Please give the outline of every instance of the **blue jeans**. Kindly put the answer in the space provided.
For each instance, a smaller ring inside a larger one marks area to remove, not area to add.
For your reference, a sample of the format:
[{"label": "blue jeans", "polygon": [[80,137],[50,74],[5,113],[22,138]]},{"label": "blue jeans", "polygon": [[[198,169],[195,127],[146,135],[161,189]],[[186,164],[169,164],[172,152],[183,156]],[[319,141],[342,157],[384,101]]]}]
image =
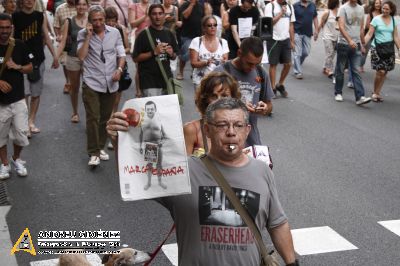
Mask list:
[{"label": "blue jeans", "polygon": [[354,91],[356,100],[359,100],[361,96],[364,96],[365,92],[359,71],[361,60],[361,52],[359,48],[355,49],[350,48],[350,46],[346,44],[338,43],[337,46],[337,59],[335,75],[336,79],[335,88],[335,95],[342,94],[342,90],[344,81],[344,70],[347,60],[349,64],[349,72],[351,72],[351,76],[354,86]]},{"label": "blue jeans", "polygon": [[293,66],[294,74],[298,74],[303,72],[301,66],[303,63],[306,57],[309,55],[311,47],[311,37],[305,36],[307,35],[302,35],[295,33],[295,49],[293,53]]}]

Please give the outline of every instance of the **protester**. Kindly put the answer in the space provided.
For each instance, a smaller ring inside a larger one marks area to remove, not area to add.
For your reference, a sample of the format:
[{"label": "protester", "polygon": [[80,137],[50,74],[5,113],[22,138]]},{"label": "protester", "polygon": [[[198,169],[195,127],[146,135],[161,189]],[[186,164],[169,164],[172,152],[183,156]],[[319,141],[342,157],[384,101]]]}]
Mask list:
[{"label": "protester", "polygon": [[391,53],[388,55],[382,54],[383,47],[379,47],[383,44],[389,44],[392,48],[395,43],[400,57],[400,42],[394,17],[396,13],[396,5],[390,1],[385,1],[382,5],[382,14],[377,16],[372,19],[365,41],[367,43],[374,37],[373,41],[371,43],[371,63],[372,69],[376,70],[374,85],[374,90],[372,96],[372,100],[375,102],[382,102],[383,98],[380,93],[387,74],[388,72],[393,70],[395,66],[395,52]]},{"label": "protester", "polygon": [[4,11],[3,12],[7,14],[12,15],[16,10],[16,0],[4,0],[2,1],[2,5],[4,9]]},{"label": "protester", "polygon": [[[382,13],[381,8],[381,4],[382,0],[377,0],[373,1],[369,9],[366,20],[364,33],[367,34],[370,26],[370,24],[373,18],[381,14]],[[371,46],[371,43],[373,38],[371,38],[369,42],[366,43],[365,48],[365,53],[363,53],[361,61],[360,72],[364,72],[364,67],[369,50]]]},{"label": "protester", "polygon": [[344,69],[347,61],[349,64],[349,71],[351,71],[352,79],[354,83],[354,90],[356,102],[357,105],[361,105],[371,102],[371,97],[365,97],[365,91],[359,71],[361,59],[361,54],[364,50],[363,45],[365,44],[364,35],[364,10],[357,2],[357,0],[350,0],[341,6],[338,13],[339,21],[339,31],[340,31],[337,48],[337,59],[335,75],[336,82],[335,85],[335,100],[338,102],[343,102],[342,91],[344,80]]},{"label": "protester", "polygon": [[189,47],[190,53],[190,58],[191,64],[193,68],[193,73],[192,78],[194,85],[195,90],[199,84],[201,80],[204,76],[212,71],[219,65],[227,60],[229,51],[228,45],[226,40],[220,39],[216,36],[217,22],[213,16],[205,16],[202,20],[202,27],[204,35],[200,36],[193,39]]},{"label": "protester", "polygon": [[202,35],[201,21],[204,16],[211,15],[211,6],[207,3],[202,3],[197,0],[192,0],[184,2],[179,9],[180,15],[182,19],[182,25],[180,33],[181,39],[181,48],[179,58],[179,68],[176,77],[179,81],[183,79],[183,71],[187,61],[189,60],[189,47],[192,40],[194,38]]},{"label": "protester", "polygon": [[117,14],[118,25],[121,25],[128,29],[129,25],[129,8],[132,2],[129,0],[111,0],[113,1],[107,0],[100,0],[100,5],[105,9],[108,7],[112,7],[116,10]]},{"label": "protester", "polygon": [[168,29],[176,36],[176,29],[178,26],[178,28],[182,26],[182,22],[179,19],[179,10],[177,6],[173,5],[174,0],[165,0],[163,1],[163,5],[165,12],[165,20],[164,27]]},{"label": "protester", "polygon": [[[295,46],[294,41],[294,28],[293,24],[295,21],[295,16],[293,6],[289,4],[284,0],[277,0],[267,4],[264,13],[266,17],[272,18],[273,30],[273,35],[272,39],[267,41],[268,56],[269,64],[269,74],[271,81],[271,85],[275,95],[279,92],[282,97],[287,97],[288,93],[284,85],[285,80],[290,70],[292,60],[291,53]],[[279,81],[276,85],[276,71],[278,63],[283,64],[281,72]]]},{"label": "protester", "polygon": [[82,66],[82,62],[77,56],[77,40],[78,32],[86,27],[88,21],[87,14],[89,4],[87,0],[75,0],[76,15],[66,19],[60,33],[61,38],[57,53],[59,57],[65,51],[65,47],[69,46],[66,57],[65,62],[65,66],[68,72],[67,74],[70,81],[69,92],[71,100],[72,109],[72,113],[70,121],[73,123],[78,123],[80,120],[78,112],[78,103],[79,89],[81,82]]},{"label": "protester", "polygon": [[222,28],[223,28],[222,37],[223,38],[229,43],[233,43],[234,41],[229,21],[229,14],[232,8],[238,5],[238,0],[224,0],[220,8]]},{"label": "protester", "polygon": [[234,59],[223,64],[217,67],[214,71],[225,71],[232,75],[238,82],[242,101],[245,103],[250,114],[250,120],[251,130],[246,141],[247,146],[258,145],[262,145],[261,140],[261,136],[257,126],[258,115],[267,115],[271,113],[273,108],[272,103],[273,92],[271,88],[269,78],[265,70],[260,65],[264,50],[263,44],[261,39],[257,37],[250,37],[243,40],[238,51],[238,56]]},{"label": "protester", "polygon": [[319,33],[323,28],[322,38],[324,43],[325,53],[324,67],[322,72],[330,78],[334,78],[334,65],[333,61],[336,54],[336,46],[339,32],[338,23],[336,19],[339,6],[340,3],[339,0],[329,0],[327,5],[328,9],[322,15],[318,29]]},{"label": "protester", "polygon": [[205,137],[203,128],[205,112],[209,104],[223,97],[230,97],[240,99],[241,95],[236,81],[226,72],[211,72],[202,79],[200,84],[195,93],[195,104],[201,116],[201,119],[194,120],[185,124],[183,128],[187,155],[200,156],[208,152],[211,145],[209,139],[206,139],[207,143],[203,137]]},{"label": "protester", "polygon": [[59,68],[58,59],[48,33],[47,22],[47,16],[40,12],[34,10],[35,4],[35,0],[22,0],[22,10],[13,14],[14,38],[24,41],[32,55],[33,72],[28,78],[27,86],[25,89],[25,95],[28,101],[29,96],[31,97],[29,105],[29,115],[28,119],[30,134],[35,134],[40,133],[40,129],[35,125],[36,115],[39,108],[40,98],[43,88],[43,76],[45,68],[45,58],[43,40],[46,45],[53,56],[52,68]]},{"label": "protester", "polygon": [[229,13],[229,22],[233,40],[228,43],[230,52],[229,55],[229,59],[233,59],[237,57],[237,52],[243,39],[252,36],[253,31],[255,26],[258,22],[260,15],[258,9],[254,4],[254,0],[241,0],[241,5],[232,8]]},{"label": "protester", "polygon": [[[288,220],[279,201],[273,174],[265,163],[252,158],[244,154],[242,150],[245,146],[245,141],[251,129],[247,108],[241,100],[230,98],[222,98],[209,105],[206,110],[204,130],[211,143],[210,151],[207,155],[210,160],[222,173],[229,184],[244,195],[251,193],[254,197],[253,204],[244,199],[251,217],[260,231],[267,229],[273,243],[286,265],[298,265],[295,256]],[[246,241],[244,239],[238,240],[241,234],[251,234],[250,229],[244,224],[242,219],[238,216],[239,224],[228,223],[228,213],[236,213],[231,204],[225,208],[216,209],[212,210],[209,201],[217,196],[214,188],[218,188],[219,194],[223,194],[222,190],[213,179],[211,174],[200,158],[192,156],[188,160],[190,174],[192,194],[160,198],[156,200],[169,210],[176,225],[176,231],[178,243],[178,265],[260,265],[260,254],[254,240]],[[117,137],[117,131],[128,131],[128,125],[125,113],[116,112],[109,121],[107,128],[109,134],[115,141]],[[219,245],[215,244],[214,233],[220,230],[239,232],[227,235],[220,241],[229,244],[232,248],[239,249],[238,243],[240,242],[240,252],[234,252],[224,249],[218,249]],[[222,219],[211,217],[212,212],[218,212]],[[239,192],[238,197],[242,197]]]},{"label": "protester", "polygon": [[[28,112],[24,92],[24,82],[23,75],[32,71],[32,64],[29,56],[28,47],[20,40],[15,40],[15,45],[12,52],[8,58],[6,58],[8,47],[12,45],[10,39],[13,30],[12,19],[8,14],[0,13],[0,57],[2,60],[0,68],[0,157],[1,161],[0,170],[0,181],[9,178],[11,169],[10,161],[18,176],[27,176],[27,171],[26,167],[20,158],[23,147],[27,146],[29,143],[27,136],[28,132]],[[13,156],[8,160],[7,148],[10,132],[13,136]]]},{"label": "protester", "polygon": [[[60,34],[62,33],[61,29],[65,22],[67,18],[71,18],[71,17],[76,15],[77,13],[75,6],[75,0],[65,0],[66,2],[62,4],[57,8],[55,13],[53,25],[56,36],[56,42],[60,42],[63,36]],[[70,92],[71,88],[71,84],[70,79],[68,75],[68,71],[66,67],[66,61],[67,51],[63,51],[65,52],[61,54],[60,58],[61,64],[63,67],[64,74],[66,82],[65,83],[63,91],[66,95]]]},{"label": "protester", "polygon": [[147,34],[147,30],[142,31],[137,37],[132,57],[134,62],[138,63],[139,73],[140,90],[137,88],[137,96],[141,96],[146,97],[166,94],[166,89],[167,87],[156,59],[157,57],[161,62],[168,78],[171,78],[173,75],[170,68],[170,59],[175,59],[178,48],[176,40],[172,32],[164,28],[165,13],[162,4],[152,4],[149,9],[149,14],[151,22],[150,26],[148,30],[153,40],[155,48],[154,51],[151,45]]},{"label": "protester", "polygon": [[[301,0],[293,5],[296,21],[294,22],[295,42],[295,48],[293,54],[293,66],[294,74],[297,79],[302,79],[303,77],[302,65],[304,61],[309,54],[311,49],[311,36],[314,36],[314,41],[316,41],[319,33],[318,28],[318,17],[316,5],[312,2],[308,0]],[[313,23],[314,25],[314,33],[313,30]]]},{"label": "protester", "polygon": [[87,151],[90,157],[88,164],[90,166],[96,166],[100,164],[100,160],[109,160],[109,156],[104,150],[107,137],[106,132],[106,123],[112,113],[112,109],[115,101],[115,96],[118,89],[118,82],[121,77],[125,63],[125,52],[121,36],[118,30],[112,27],[105,25],[105,11],[98,5],[90,6],[88,17],[89,22],[84,30],[79,31],[77,40],[78,40],[77,54],[79,59],[83,62],[83,74],[82,95],[86,113]]},{"label": "protester", "polygon": [[[130,50],[128,39],[128,35],[127,30],[124,26],[118,23],[118,13],[114,6],[110,6],[105,9],[106,18],[105,21],[106,26],[107,25],[116,28],[119,32],[121,36],[125,50],[125,53],[128,54]],[[129,89],[130,83],[126,80],[127,76],[129,77],[128,66],[127,62],[125,62],[121,79],[119,81],[119,87],[116,95],[114,104],[113,108],[113,112],[117,112],[118,108],[122,94],[122,92]]]}]

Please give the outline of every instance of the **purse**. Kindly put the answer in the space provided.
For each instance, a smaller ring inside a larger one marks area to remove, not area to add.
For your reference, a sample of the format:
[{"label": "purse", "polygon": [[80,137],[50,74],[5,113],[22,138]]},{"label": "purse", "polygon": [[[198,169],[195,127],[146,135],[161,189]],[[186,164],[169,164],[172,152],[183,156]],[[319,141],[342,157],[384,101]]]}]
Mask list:
[{"label": "purse", "polygon": [[128,67],[126,63],[125,66],[121,75],[121,77],[119,83],[119,90],[122,91],[129,89],[130,86],[132,82],[132,80],[129,74]]},{"label": "purse", "polygon": [[[378,53],[379,58],[383,60],[391,58],[395,53],[394,45],[394,41],[390,41],[390,42],[379,43],[375,43],[376,49],[377,55]],[[393,16],[392,15],[393,30],[394,32],[394,26],[395,24]],[[375,40],[376,42],[376,39]]]},{"label": "purse", "polygon": [[[180,106],[181,105],[182,106],[184,102],[183,93],[183,88],[182,83],[178,80],[172,77],[170,78],[167,77],[164,67],[160,60],[158,56],[155,59],[157,62],[160,70],[162,74],[164,80],[166,84],[167,94],[177,94]],[[148,28],[145,29],[145,30],[152,49],[155,50],[155,45]]]},{"label": "purse", "polygon": [[36,82],[40,80],[41,79],[40,68],[40,63],[39,65],[33,64],[33,69],[31,73],[27,74],[27,77],[30,82]]},{"label": "purse", "polygon": [[201,157],[201,160],[207,168],[215,180],[224,192],[234,207],[251,231],[256,241],[255,242],[261,255],[261,261],[260,265],[265,266],[279,266],[279,262],[277,257],[273,250],[269,253],[264,243],[260,232],[257,226],[249,215],[232,189],[222,174],[215,166],[206,154]]}]

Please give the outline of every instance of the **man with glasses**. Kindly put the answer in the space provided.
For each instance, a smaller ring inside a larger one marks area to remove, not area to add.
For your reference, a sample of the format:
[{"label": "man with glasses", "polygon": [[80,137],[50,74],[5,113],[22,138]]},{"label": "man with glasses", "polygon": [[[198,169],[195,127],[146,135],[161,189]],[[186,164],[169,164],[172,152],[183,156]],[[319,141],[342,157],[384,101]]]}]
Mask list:
[{"label": "man with glasses", "polygon": [[[151,23],[148,29],[144,30],[137,36],[132,56],[135,63],[138,63],[140,88],[141,92],[136,92],[144,97],[155,96],[163,94],[166,94],[166,89],[167,87],[156,59],[160,60],[168,78],[173,77],[170,65],[170,60],[174,60],[178,51],[178,48],[176,40],[172,32],[164,28],[165,16],[164,7],[160,4],[152,4],[149,8],[149,14]],[[147,30],[148,30],[153,41],[155,48],[153,49],[148,37]]]},{"label": "man with glasses", "polygon": [[[176,225],[176,231],[178,243],[178,265],[260,265],[260,255],[251,231],[238,214],[209,171],[200,158],[192,156],[188,160],[191,188],[192,194],[158,198],[157,201],[169,210]],[[222,98],[209,105],[206,111],[204,129],[206,135],[211,141],[211,147],[207,155],[211,161],[218,169],[239,198],[260,231],[267,229],[274,245],[286,265],[297,266],[288,220],[279,201],[273,174],[265,163],[252,158],[246,155],[242,151],[251,128],[249,124],[249,116],[246,105],[240,100],[232,98]],[[117,130],[128,131],[128,125],[125,113],[114,113],[107,126],[109,134],[116,140]]]},{"label": "man with glasses", "polygon": [[263,54],[263,44],[261,39],[257,37],[251,37],[243,40],[238,51],[236,58],[223,64],[215,69],[215,71],[225,71],[232,75],[238,82],[242,97],[242,101],[246,104],[247,108],[250,113],[250,122],[252,129],[246,141],[247,146],[256,145],[261,145],[261,139],[257,124],[258,115],[269,115],[272,111],[272,102],[273,92],[271,88],[269,78],[267,73],[260,65]]},{"label": "man with glasses", "polygon": [[[11,169],[10,162],[19,176],[27,176],[27,170],[23,161],[19,158],[23,148],[29,144],[27,136],[28,132],[28,112],[24,92],[24,82],[23,75],[32,71],[32,65],[27,46],[20,40],[11,40],[11,36],[13,29],[11,16],[4,13],[0,13],[0,122],[0,157],[1,161],[0,170],[0,181],[9,178]],[[13,136],[14,155],[8,161],[7,154],[7,145],[9,141],[9,136],[11,132]],[[14,46],[12,53],[7,57],[7,50]]]},{"label": "man with glasses", "polygon": [[119,31],[115,28],[105,25],[105,13],[102,7],[96,5],[89,8],[88,23],[85,29],[79,31],[77,39],[78,43],[77,52],[78,57],[83,63],[83,74],[82,95],[86,113],[87,151],[90,157],[88,164],[90,166],[96,166],[100,164],[100,160],[109,160],[109,156],[104,150],[104,146],[107,138],[106,131],[106,123],[112,112],[116,93],[118,89],[118,82],[121,77],[125,63],[125,51],[122,39]]}]

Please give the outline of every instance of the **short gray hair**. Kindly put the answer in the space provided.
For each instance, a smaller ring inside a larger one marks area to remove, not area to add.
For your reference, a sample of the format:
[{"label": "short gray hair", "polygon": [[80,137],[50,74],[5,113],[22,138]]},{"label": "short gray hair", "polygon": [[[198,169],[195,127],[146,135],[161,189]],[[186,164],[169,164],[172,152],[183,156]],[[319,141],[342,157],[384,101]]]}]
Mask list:
[{"label": "short gray hair", "polygon": [[244,112],[245,123],[249,124],[249,113],[248,113],[246,105],[239,99],[227,97],[228,98],[222,98],[212,103],[207,107],[205,115],[205,122],[212,122],[214,118],[214,114],[216,110],[231,110],[240,109]]},{"label": "short gray hair", "polygon": [[101,13],[105,16],[104,17],[106,16],[104,9],[99,5],[93,5],[89,8],[88,13],[88,19],[90,23],[91,21],[91,15],[94,13]]}]

